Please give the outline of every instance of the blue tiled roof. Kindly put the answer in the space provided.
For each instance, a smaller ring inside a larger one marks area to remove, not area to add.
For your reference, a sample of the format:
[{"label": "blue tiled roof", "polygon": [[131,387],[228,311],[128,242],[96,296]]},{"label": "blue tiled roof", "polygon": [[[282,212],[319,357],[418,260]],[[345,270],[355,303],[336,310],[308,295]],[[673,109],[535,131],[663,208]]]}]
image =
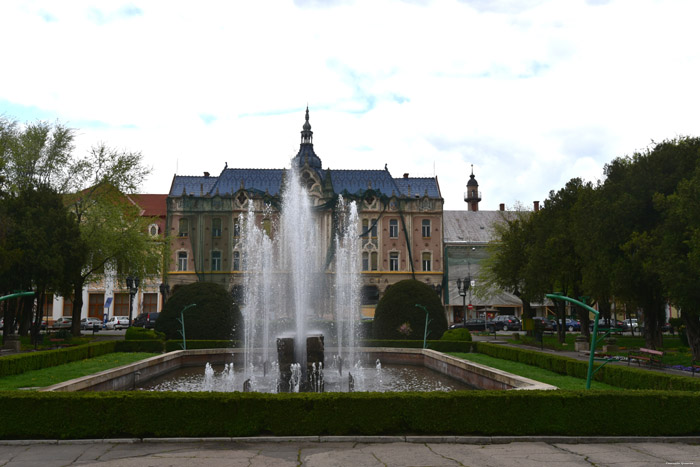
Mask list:
[{"label": "blue tiled roof", "polygon": [[425,177],[417,178],[398,178],[394,180],[403,195],[408,196],[415,197],[415,195],[423,196],[427,193],[428,197],[433,198],[441,198],[436,178]]},{"label": "blue tiled roof", "polygon": [[189,195],[201,196],[208,193],[217,181],[219,177],[191,176],[180,176],[176,175],[173,180],[169,194],[171,196],[182,196],[183,190]]},{"label": "blue tiled roof", "polygon": [[284,171],[281,169],[237,169],[227,168],[222,171],[218,182],[212,189],[210,193],[212,195],[216,194],[217,189],[220,194],[233,193],[237,192],[242,186],[246,189],[256,191],[263,193],[267,192],[271,195],[275,195],[279,194]]},{"label": "blue tiled roof", "polygon": [[360,195],[365,191],[370,190],[374,190],[388,196],[401,194],[389,172],[385,170],[331,170],[331,179],[335,193],[341,193],[346,192],[350,194]]},{"label": "blue tiled roof", "polygon": [[[274,196],[279,194],[283,175],[285,171],[281,169],[243,169],[225,168],[218,177],[190,176],[175,176],[172,185],[169,196],[181,196],[184,189],[188,195],[201,196],[212,196],[218,193],[223,195],[236,193],[242,186],[246,190],[261,193],[267,193]],[[426,194],[432,198],[441,198],[436,178],[392,178],[390,173],[386,170],[330,170],[332,184],[335,193],[345,193],[360,196],[367,190],[373,190],[386,196],[422,196]],[[325,177],[327,172],[323,172],[320,176]]]}]

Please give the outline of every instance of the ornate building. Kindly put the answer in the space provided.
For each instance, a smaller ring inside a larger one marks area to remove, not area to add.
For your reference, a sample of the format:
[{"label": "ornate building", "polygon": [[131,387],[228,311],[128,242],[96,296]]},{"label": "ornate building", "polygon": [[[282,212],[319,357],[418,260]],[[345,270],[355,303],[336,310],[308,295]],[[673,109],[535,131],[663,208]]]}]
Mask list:
[{"label": "ornate building", "polygon": [[[377,300],[389,285],[404,279],[413,278],[436,286],[442,282],[443,260],[443,203],[437,178],[393,177],[386,166],[381,170],[338,170],[324,169],[321,160],[314,150],[312,133],[307,107],[298,154],[290,161],[297,169],[312,201],[321,234],[319,248],[331,255],[334,230],[334,210],[339,196],[357,203],[361,225],[361,253],[363,289],[363,313],[371,317]],[[274,237],[278,228],[277,222],[287,169],[230,168],[226,165],[217,177],[205,172],[203,176],[174,176],[167,201],[167,231],[173,240],[168,281],[171,287],[196,281],[210,281],[220,283],[235,294],[242,284],[243,266],[238,248],[241,234],[240,215],[248,210],[250,199],[253,203],[257,223]]]}]

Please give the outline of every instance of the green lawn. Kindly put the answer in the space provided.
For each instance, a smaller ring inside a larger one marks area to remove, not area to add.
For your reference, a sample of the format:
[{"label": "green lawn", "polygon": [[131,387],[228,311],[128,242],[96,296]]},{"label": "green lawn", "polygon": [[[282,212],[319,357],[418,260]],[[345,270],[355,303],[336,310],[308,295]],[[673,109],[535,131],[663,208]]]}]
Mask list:
[{"label": "green lawn", "polygon": [[[586,380],[569,376],[562,375],[540,368],[513,361],[500,359],[485,355],[476,353],[450,353],[450,355],[477,363],[485,365],[511,373],[555,386],[561,389],[574,390],[584,390],[586,385]],[[603,389],[622,390],[624,389],[596,381],[592,381],[591,389]]]},{"label": "green lawn", "polygon": [[157,355],[152,353],[111,353],[105,355],[53,367],[26,372],[22,374],[8,376],[0,378],[0,390],[16,390],[20,388],[33,388],[49,386],[61,382],[88,375],[134,362]]}]

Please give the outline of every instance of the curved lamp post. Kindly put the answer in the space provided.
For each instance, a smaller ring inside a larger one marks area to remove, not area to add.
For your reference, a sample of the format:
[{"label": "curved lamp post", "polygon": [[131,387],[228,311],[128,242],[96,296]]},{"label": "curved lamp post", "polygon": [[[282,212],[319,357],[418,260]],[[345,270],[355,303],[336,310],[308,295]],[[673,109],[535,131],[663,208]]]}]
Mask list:
[{"label": "curved lamp post", "polygon": [[129,310],[129,326],[131,326],[133,313],[133,303],[134,295],[138,292],[139,282],[140,282],[138,277],[127,276],[126,281],[127,286],[130,295]]}]

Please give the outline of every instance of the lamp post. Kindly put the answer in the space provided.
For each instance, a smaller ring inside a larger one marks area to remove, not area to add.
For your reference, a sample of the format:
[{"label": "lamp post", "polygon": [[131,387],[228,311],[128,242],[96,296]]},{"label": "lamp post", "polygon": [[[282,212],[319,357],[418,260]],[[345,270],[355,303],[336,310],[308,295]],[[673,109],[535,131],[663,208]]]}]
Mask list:
[{"label": "lamp post", "polygon": [[471,283],[471,278],[470,277],[462,279],[457,278],[457,286],[459,294],[463,299],[463,322],[466,326],[467,309],[466,311],[466,295]]},{"label": "lamp post", "polygon": [[134,296],[138,291],[139,282],[139,278],[137,277],[128,276],[126,279],[127,288],[128,288],[130,296],[129,311],[129,327],[132,323],[133,307],[133,302]]}]

